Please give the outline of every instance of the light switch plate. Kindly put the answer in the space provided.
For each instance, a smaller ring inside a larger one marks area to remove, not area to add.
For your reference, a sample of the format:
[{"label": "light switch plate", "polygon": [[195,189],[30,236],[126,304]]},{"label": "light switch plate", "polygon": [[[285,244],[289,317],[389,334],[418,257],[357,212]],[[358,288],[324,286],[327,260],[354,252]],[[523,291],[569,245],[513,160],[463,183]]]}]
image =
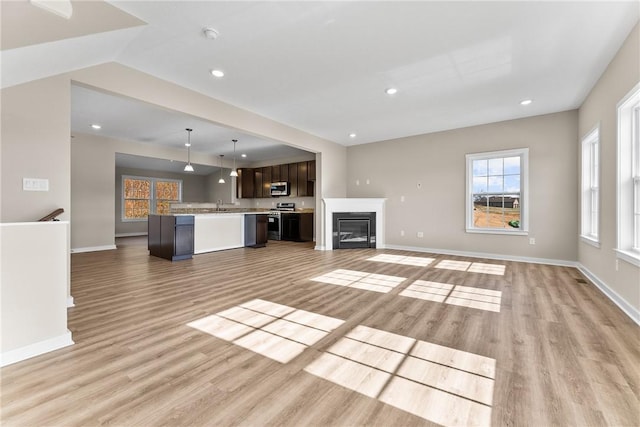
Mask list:
[{"label": "light switch plate", "polygon": [[23,178],[23,191],[49,191],[49,179],[29,178]]}]

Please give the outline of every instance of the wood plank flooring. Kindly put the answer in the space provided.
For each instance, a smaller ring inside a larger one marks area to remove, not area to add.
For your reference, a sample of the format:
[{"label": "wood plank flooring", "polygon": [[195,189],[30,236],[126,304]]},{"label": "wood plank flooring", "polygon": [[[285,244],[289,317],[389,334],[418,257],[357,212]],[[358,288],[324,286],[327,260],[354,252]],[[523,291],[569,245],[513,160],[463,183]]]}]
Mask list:
[{"label": "wood plank flooring", "polygon": [[[232,250],[195,256],[193,260],[172,262],[149,256],[143,239],[120,239],[117,250],[72,255],[72,292],[77,306],[69,309],[69,327],[76,345],[2,368],[0,425],[7,426],[154,426],[177,425],[212,426],[335,426],[510,425],[640,426],[640,329],[590,283],[574,268],[386,250],[314,251],[311,244],[270,241],[266,248]],[[387,259],[369,260],[384,254]]]}]

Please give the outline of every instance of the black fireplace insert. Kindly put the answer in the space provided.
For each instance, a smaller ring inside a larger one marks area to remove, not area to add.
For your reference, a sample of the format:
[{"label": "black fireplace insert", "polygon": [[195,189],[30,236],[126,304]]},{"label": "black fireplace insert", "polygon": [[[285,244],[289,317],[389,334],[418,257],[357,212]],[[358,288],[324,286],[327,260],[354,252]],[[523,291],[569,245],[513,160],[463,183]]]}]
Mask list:
[{"label": "black fireplace insert", "polygon": [[360,248],[376,248],[376,212],[333,212],[333,249]]}]

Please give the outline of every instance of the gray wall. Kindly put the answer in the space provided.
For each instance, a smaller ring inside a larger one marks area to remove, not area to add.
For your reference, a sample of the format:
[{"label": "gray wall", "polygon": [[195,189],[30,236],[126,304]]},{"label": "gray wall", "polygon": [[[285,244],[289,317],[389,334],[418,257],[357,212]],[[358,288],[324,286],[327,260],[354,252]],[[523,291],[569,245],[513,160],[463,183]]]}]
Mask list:
[{"label": "gray wall", "polygon": [[[568,261],[577,260],[577,211],[578,189],[577,110],[460,129],[352,147],[348,148],[348,197],[383,197],[388,199],[386,206],[386,243],[390,245]],[[466,171],[465,154],[529,147],[529,236],[513,236],[467,233],[465,229],[465,187]],[[531,237],[536,239],[536,245],[528,244]],[[424,232],[424,238],[417,238],[417,232]]]},{"label": "gray wall", "polygon": [[640,28],[637,24],[626,41],[609,65],[579,110],[579,133],[580,139],[596,125],[600,124],[600,186],[601,190],[600,201],[600,248],[579,242],[579,261],[585,268],[637,310],[640,310],[640,268],[622,260],[617,262],[616,254],[613,250],[616,246],[616,232],[617,130],[617,104],[640,80]]},{"label": "gray wall", "polygon": [[[57,208],[62,208],[66,211],[59,219],[70,220],[70,144],[69,140],[70,116],[70,80],[61,76],[2,89],[0,96],[1,106],[1,134],[0,141],[1,163],[1,191],[0,222],[14,222],[35,221]],[[22,191],[22,178],[40,178],[49,180],[49,191],[45,192]]]},{"label": "gray wall", "polygon": [[146,177],[182,180],[182,202],[205,202],[210,201],[207,197],[207,185],[208,177],[199,175],[172,173],[149,170],[115,167],[115,232],[116,236],[121,235],[147,233],[147,221],[122,222],[122,175],[128,175]]}]

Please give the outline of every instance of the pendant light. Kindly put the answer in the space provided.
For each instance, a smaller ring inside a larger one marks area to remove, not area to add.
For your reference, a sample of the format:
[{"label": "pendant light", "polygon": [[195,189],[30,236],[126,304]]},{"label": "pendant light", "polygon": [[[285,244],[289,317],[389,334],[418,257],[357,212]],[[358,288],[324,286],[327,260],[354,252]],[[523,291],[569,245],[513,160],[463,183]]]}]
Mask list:
[{"label": "pendant light", "polygon": [[185,165],[184,170],[186,172],[194,172],[194,169],[190,162],[190,145],[191,147],[190,139],[190,135],[193,129],[188,128],[184,129],[188,132],[188,140],[186,144],[185,145],[187,146],[188,150],[188,163]]},{"label": "pendant light", "polygon": [[218,181],[219,184],[224,184],[225,182],[225,181],[222,174],[222,160],[224,156],[225,155],[220,155],[220,177]]},{"label": "pendant light", "polygon": [[233,155],[234,156],[233,161],[233,168],[231,171],[230,176],[233,177],[237,177],[238,175],[236,168],[236,147],[237,139],[233,139],[234,146]]}]

